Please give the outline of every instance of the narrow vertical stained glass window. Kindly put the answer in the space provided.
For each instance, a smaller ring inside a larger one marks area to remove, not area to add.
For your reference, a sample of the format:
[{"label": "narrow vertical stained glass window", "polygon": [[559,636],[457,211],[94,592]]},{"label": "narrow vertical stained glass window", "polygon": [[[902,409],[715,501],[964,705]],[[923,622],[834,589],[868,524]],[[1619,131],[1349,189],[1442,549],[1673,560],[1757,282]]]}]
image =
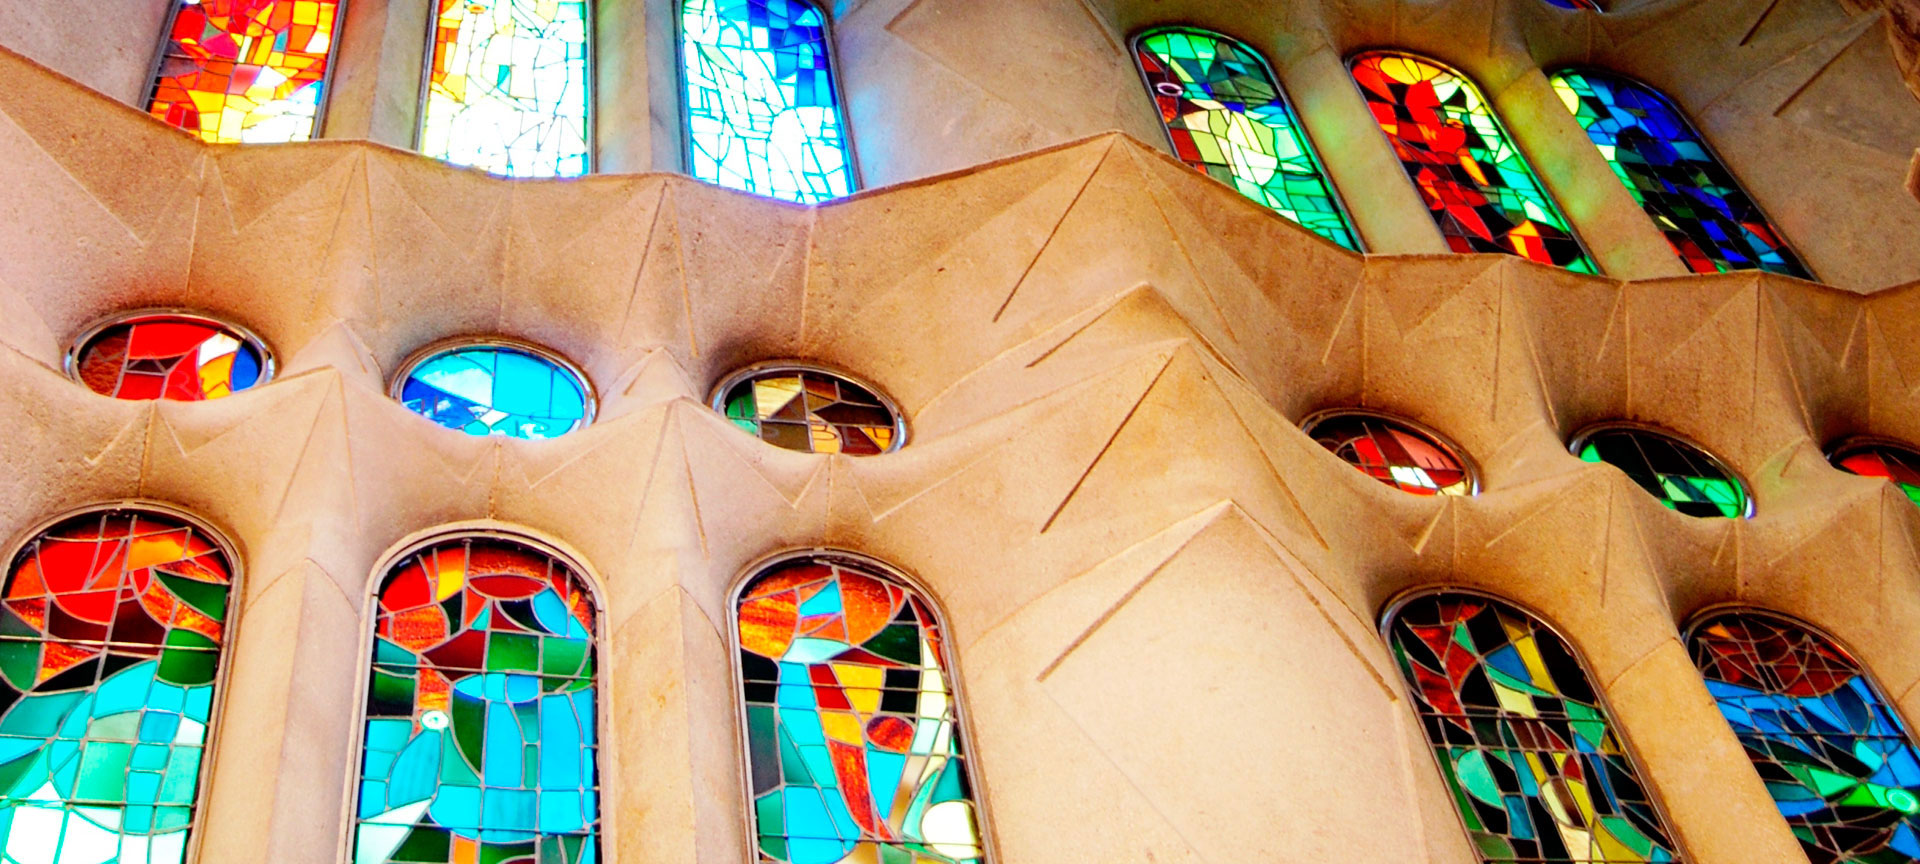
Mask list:
[{"label": "narrow vertical stained glass window", "polygon": [[1920,757],[1894,708],[1851,656],[1826,637],[1788,618],[1754,610],[1711,612],[1690,627],[1687,641],[1690,652],[1716,702],[1811,861],[1890,864],[1920,860]]},{"label": "narrow vertical stained glass window", "polygon": [[481,862],[539,862],[543,864],[592,864],[599,859],[595,660],[596,608],[579,574],[559,558],[526,542],[484,534],[440,540],[406,555],[384,576],[377,600],[353,854],[353,864],[477,864]]},{"label": "narrow vertical stained glass window", "polygon": [[440,0],[433,30],[420,145],[423,154],[506,176],[529,177],[579,176],[589,171],[588,106],[589,9],[587,0]]},{"label": "narrow vertical stained glass window", "polygon": [[798,203],[818,203],[851,193],[855,184],[830,50],[826,15],[809,0],[682,0],[681,55],[686,104],[688,172],[696,178],[730,188]]},{"label": "narrow vertical stained glass window", "polygon": [[185,860],[209,738],[234,571],[230,557],[211,532],[177,515],[146,509],[102,509],[66,518],[29,541],[11,561],[0,619],[0,823],[0,860],[13,864],[74,864],[109,861],[177,864]]},{"label": "narrow vertical stained glass window", "polygon": [[1283,216],[1348,249],[1361,249],[1356,235],[1305,134],[1264,59],[1249,46],[1218,34],[1187,28],[1168,28],[1145,32],[1135,41],[1135,56],[1178,158]]},{"label": "narrow vertical stained glass window", "polygon": [[811,864],[857,861],[879,864],[977,864],[986,858],[958,717],[958,698],[943,626],[928,600],[878,566],[846,556],[810,554],[778,561],[761,572],[741,590],[736,608],[754,825],[760,861]]},{"label": "narrow vertical stained glass window", "polygon": [[1812,278],[1764,214],[1673,103],[1652,88],[1618,76],[1592,71],[1565,71],[1550,80],[1562,100],[1618,176],[1692,272],[1707,273],[1757,269],[1802,278]]},{"label": "narrow vertical stained glass window", "polygon": [[1391,651],[1405,678],[1432,751],[1481,860],[1490,864],[1640,864],[1683,860],[1579,657],[1558,635],[1526,612],[1496,599],[1463,592],[1438,592],[1416,596],[1390,612],[1385,626]]},{"label": "narrow vertical stained glass window", "polygon": [[1562,214],[1475,85],[1460,73],[1430,60],[1393,52],[1369,52],[1350,60],[1351,72],[1373,114],[1453,251],[1463,253],[1507,253],[1585,273],[1598,271]]},{"label": "narrow vertical stained glass window", "polygon": [[321,110],[341,4],[340,0],[177,0],[147,102],[149,114],[214,143],[281,143],[311,139]]}]

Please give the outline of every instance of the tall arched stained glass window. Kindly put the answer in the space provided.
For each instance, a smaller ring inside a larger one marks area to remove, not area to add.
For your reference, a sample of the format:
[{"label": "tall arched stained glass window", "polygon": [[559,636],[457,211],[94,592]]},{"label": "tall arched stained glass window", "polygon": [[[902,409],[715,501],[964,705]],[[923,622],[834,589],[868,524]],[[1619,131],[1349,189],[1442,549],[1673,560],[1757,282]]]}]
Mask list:
[{"label": "tall arched stained glass window", "polygon": [[352,862],[359,864],[523,862],[589,864],[598,861],[599,796],[597,772],[596,608],[581,575],[559,556],[526,540],[478,533],[439,538],[402,556],[383,577],[377,599]]},{"label": "tall arched stained glass window", "polygon": [[184,862],[202,782],[235,573],[234,560],[216,534],[183,515],[145,507],[114,507],[69,516],[34,536],[13,556],[0,609],[0,792],[0,860],[12,864],[122,861],[169,864]]},{"label": "tall arched stained glass window", "polygon": [[1621,181],[1663,233],[1686,266],[1696,274],[1756,269],[1802,278],[1812,278],[1764,214],[1673,103],[1654,89],[1620,76],[1588,70],[1568,70],[1552,76],[1551,84]]},{"label": "tall arched stained glass window", "polygon": [[1431,749],[1481,860],[1490,864],[1561,862],[1568,864],[1637,864],[1683,860],[1584,666],[1571,647],[1538,619],[1510,604],[1480,594],[1450,591],[1419,594],[1390,609],[1384,625],[1392,654],[1404,676]]},{"label": "tall arched stained glass window", "polygon": [[425,155],[507,176],[530,177],[579,176],[589,171],[589,53],[590,11],[588,0],[437,0],[437,13],[431,33],[430,65],[426,79],[420,148]]},{"label": "tall arched stained glass window", "polygon": [[147,100],[149,114],[213,143],[276,143],[308,140],[316,132],[340,16],[341,0],[176,0]]},{"label": "tall arched stained glass window", "polygon": [[1348,249],[1361,249],[1357,237],[1306,136],[1264,58],[1247,45],[1216,33],[1188,28],[1163,28],[1142,33],[1135,41],[1135,57],[1179,159],[1285,217]]},{"label": "tall arched stained glass window", "polygon": [[681,8],[681,57],[685,100],[688,172],[696,178],[730,188],[798,203],[818,203],[851,193],[855,183],[824,11],[809,0],[683,0]]},{"label": "tall arched stained glass window", "polygon": [[1920,860],[1920,758],[1899,715],[1855,659],[1833,641],[1804,624],[1771,612],[1742,609],[1713,611],[1699,616],[1687,630],[1687,646],[1711,693],[1811,861],[1890,864]]},{"label": "tall arched stained glass window", "polygon": [[1351,72],[1374,116],[1428,207],[1452,251],[1463,253],[1492,252],[1512,254],[1586,274],[1598,271],[1560,211],[1475,85],[1463,75],[1434,61],[1396,52],[1368,52],[1350,60]]},{"label": "tall arched stained glass window", "polygon": [[959,718],[959,698],[944,628],[930,601],[883,565],[841,553],[802,553],[770,563],[739,590],[735,615],[745,711],[752,819],[760,861],[811,864],[858,861],[880,864],[979,864],[987,859]]}]

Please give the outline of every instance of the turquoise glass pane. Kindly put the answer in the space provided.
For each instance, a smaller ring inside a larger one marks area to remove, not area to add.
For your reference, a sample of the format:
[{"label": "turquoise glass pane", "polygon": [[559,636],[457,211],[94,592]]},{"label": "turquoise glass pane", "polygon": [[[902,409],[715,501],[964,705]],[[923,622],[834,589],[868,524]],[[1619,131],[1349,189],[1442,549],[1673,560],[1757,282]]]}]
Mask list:
[{"label": "turquoise glass pane", "polygon": [[585,425],[591,413],[587,386],[576,372],[554,360],[525,349],[495,345],[456,346],[435,353],[414,364],[401,384],[399,398],[405,407],[446,427],[479,436],[497,435],[527,439],[554,438]]},{"label": "turquoise glass pane", "polygon": [[701,180],[773,198],[802,203],[817,203],[846,195],[854,189],[854,177],[828,41],[826,16],[807,0],[684,0],[681,9],[681,59],[686,101],[688,173]]}]

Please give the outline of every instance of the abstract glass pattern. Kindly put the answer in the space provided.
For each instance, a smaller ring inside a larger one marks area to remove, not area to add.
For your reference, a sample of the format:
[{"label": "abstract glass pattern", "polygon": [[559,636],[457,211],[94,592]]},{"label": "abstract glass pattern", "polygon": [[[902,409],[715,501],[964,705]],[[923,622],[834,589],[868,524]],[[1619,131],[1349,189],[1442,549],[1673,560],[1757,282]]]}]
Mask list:
[{"label": "abstract glass pattern", "polygon": [[534,350],[510,345],[487,343],[457,345],[437,350],[410,364],[401,374],[395,395],[405,407],[444,426],[478,436],[498,435],[526,439],[554,438],[581,427],[590,421],[594,403],[583,376],[557,358]]},{"label": "abstract glass pattern", "polygon": [[26,544],[11,563],[0,620],[0,822],[0,860],[13,864],[72,864],[113,861],[177,864],[185,859],[209,733],[233,577],[232,562],[211,536],[183,519],[149,510],[110,508],[64,519]]},{"label": "abstract glass pattern", "polygon": [[1900,489],[1911,500],[1920,505],[1920,454],[1909,448],[1887,442],[1865,441],[1842,445],[1829,457],[1832,464],[1844,471],[1860,476],[1884,478]]},{"label": "abstract glass pattern", "polygon": [[1757,269],[1803,278],[1812,278],[1769,221],[1678,109],[1661,93],[1629,79],[1592,71],[1565,71],[1551,77],[1551,84],[1616,174],[1693,273]]},{"label": "abstract glass pattern", "polygon": [[588,58],[589,16],[587,0],[438,0],[421,133],[421,151],[429,156],[507,176],[528,177],[578,176],[588,172]]},{"label": "abstract glass pattern", "polygon": [[1744,610],[1712,614],[1689,631],[1688,648],[1718,705],[1812,864],[1906,864],[1920,859],[1920,760],[1898,714],[1853,658],[1825,637],[1780,616]]},{"label": "abstract glass pattern", "polygon": [[264,347],[254,337],[236,328],[195,316],[156,313],[137,314],[97,329],[78,345],[70,364],[75,377],[96,393],[126,400],[166,399],[176,401],[199,401],[223,398],[264,383],[272,373]]},{"label": "abstract glass pattern", "polygon": [[920,594],[873,569],[841,558],[808,556],[777,563],[761,573],[743,590],[737,607],[754,817],[760,862],[911,864],[976,864],[985,854],[958,723],[955,690],[942,627],[934,611]]},{"label": "abstract glass pattern", "polygon": [[1350,63],[1352,74],[1376,119],[1453,251],[1461,253],[1497,252],[1516,255],[1585,274],[1597,271],[1566,220],[1475,85],[1461,74],[1429,60],[1392,52],[1371,52],[1356,56]]},{"label": "abstract glass pattern", "polygon": [[854,187],[853,171],[831,59],[825,14],[809,0],[682,0],[681,55],[686,98],[689,172],[700,180],[782,200],[811,204],[847,195]]},{"label": "abstract glass pattern", "polygon": [[867,387],[821,370],[775,367],[751,374],[723,387],[716,406],[738,427],[782,448],[804,452],[873,455],[891,451],[903,443],[902,427],[892,405]]},{"label": "abstract glass pattern", "polygon": [[1147,32],[1135,42],[1135,55],[1179,159],[1203,173],[1228,184],[1247,197],[1345,248],[1359,250],[1358,240],[1299,123],[1263,58],[1247,45],[1218,34],[1186,28],[1169,28]]},{"label": "abstract glass pattern", "polygon": [[1477,490],[1474,474],[1454,448],[1432,435],[1406,423],[1371,414],[1341,412],[1310,418],[1304,429],[1316,442],[1368,475],[1385,484],[1416,495],[1471,495]]},{"label": "abstract glass pattern", "polygon": [[1557,635],[1527,613],[1492,598],[1460,593],[1434,593],[1413,598],[1394,612],[1387,626],[1391,651],[1407,680],[1424,732],[1481,860],[1490,864],[1561,862],[1568,864],[1635,864],[1683,860],[1579,659]]},{"label": "abstract glass pattern", "polygon": [[353,856],[354,864],[479,864],[591,864],[598,860],[598,810],[594,604],[579,576],[556,558],[505,538],[471,537],[441,541],[406,556],[387,573],[378,597]]},{"label": "abstract glass pattern", "polygon": [[1594,0],[1543,0],[1548,4],[1562,9],[1573,10],[1585,10],[1597,12],[1603,11]]},{"label": "abstract glass pattern", "polygon": [[1600,427],[1577,436],[1572,450],[1583,462],[1612,464],[1666,506],[1689,516],[1737,518],[1750,515],[1751,500],[1742,482],[1717,460],[1693,445],[1667,435],[1636,427]]},{"label": "abstract glass pattern", "polygon": [[319,115],[341,0],[178,0],[148,104],[149,114],[213,143],[277,143],[309,140]]}]

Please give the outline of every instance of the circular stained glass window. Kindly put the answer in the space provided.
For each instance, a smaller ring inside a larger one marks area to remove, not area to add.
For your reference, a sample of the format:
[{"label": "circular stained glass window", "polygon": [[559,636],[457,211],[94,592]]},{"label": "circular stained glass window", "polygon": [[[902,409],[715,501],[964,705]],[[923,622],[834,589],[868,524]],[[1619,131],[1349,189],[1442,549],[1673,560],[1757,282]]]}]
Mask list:
[{"label": "circular stained glass window", "polygon": [[1829,460],[1836,468],[1861,476],[1883,478],[1893,483],[1911,500],[1920,505],[1920,453],[1905,445],[1879,439],[1857,438],[1841,442],[1829,453]]},{"label": "circular stained glass window", "polygon": [[477,436],[495,435],[526,439],[554,438],[588,425],[594,415],[595,399],[584,373],[561,356],[529,344],[494,339],[445,342],[426,347],[402,364],[391,394],[407,408],[445,427]]},{"label": "circular stained glass window", "polygon": [[1413,422],[1362,411],[1338,410],[1321,412],[1308,417],[1302,425],[1307,434],[1331,452],[1380,482],[1416,495],[1473,495],[1479,490],[1476,472],[1461,450],[1436,433]]},{"label": "circular stained glass window", "polygon": [[1740,478],[1719,460],[1696,445],[1669,434],[1629,424],[1602,424],[1583,431],[1571,441],[1569,450],[1585,462],[1612,464],[1668,507],[1690,516],[1738,518],[1753,515],[1752,500]]},{"label": "circular stained glass window", "polygon": [[196,314],[175,311],[145,310],[120,315],[89,328],[76,342],[66,358],[67,374],[99,394],[126,400],[202,401],[223,398],[268,382],[273,372],[273,360],[261,341],[244,328]]},{"label": "circular stained glass window", "polygon": [[900,412],[873,387],[842,374],[803,364],[762,364],[735,373],[716,387],[712,406],[745,431],[779,447],[802,452],[871,455],[894,451],[905,444],[906,428]]}]

